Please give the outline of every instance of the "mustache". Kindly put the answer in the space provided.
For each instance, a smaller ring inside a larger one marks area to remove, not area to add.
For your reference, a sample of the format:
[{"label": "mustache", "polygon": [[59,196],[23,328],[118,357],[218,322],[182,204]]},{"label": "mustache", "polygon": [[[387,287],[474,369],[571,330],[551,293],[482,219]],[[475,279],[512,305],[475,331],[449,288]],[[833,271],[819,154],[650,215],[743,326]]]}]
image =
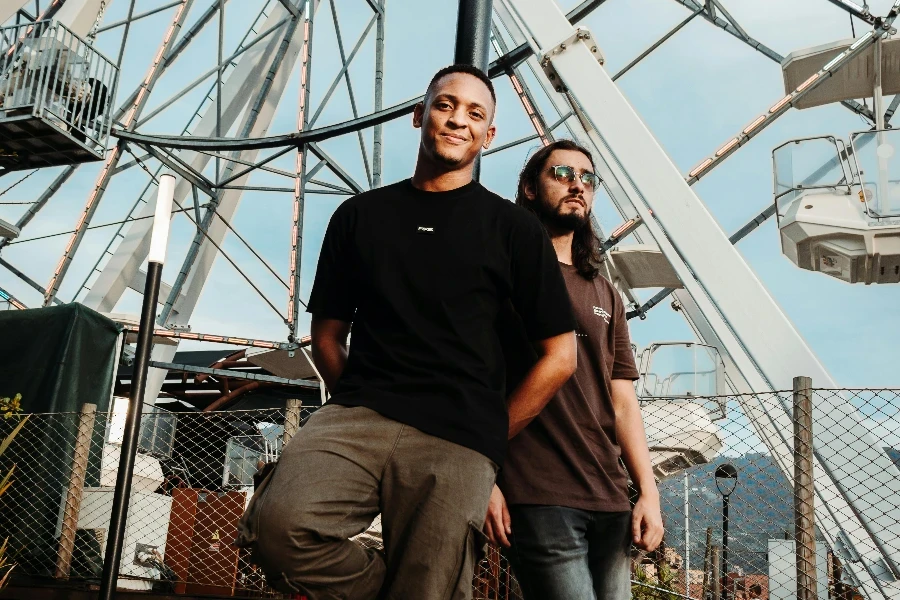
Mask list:
[{"label": "mustache", "polygon": [[582,206],[586,207],[586,202],[582,193],[578,193],[576,194],[571,194],[564,197],[560,202],[560,206],[566,202],[570,200],[576,200],[583,205]]}]

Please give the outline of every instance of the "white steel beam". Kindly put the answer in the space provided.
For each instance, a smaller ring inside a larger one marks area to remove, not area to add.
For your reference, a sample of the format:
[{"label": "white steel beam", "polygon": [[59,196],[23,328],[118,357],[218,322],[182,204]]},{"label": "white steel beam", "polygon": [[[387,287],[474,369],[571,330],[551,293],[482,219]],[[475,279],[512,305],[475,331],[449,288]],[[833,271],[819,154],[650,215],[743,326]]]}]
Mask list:
[{"label": "white steel beam", "polygon": [[[135,275],[135,277],[129,286],[133,290],[143,295],[146,282],[147,273],[143,270],[138,270]],[[162,298],[171,292],[171,286],[162,281],[160,284],[158,304],[163,302]]]},{"label": "white steel beam", "polygon": [[[165,324],[171,326],[184,326],[188,324],[218,253],[217,247],[213,243],[220,245],[228,229],[222,219],[213,217],[196,258],[191,266],[187,281]],[[260,137],[266,134],[304,43],[303,27],[296,27],[280,66],[274,74],[269,93],[256,116],[250,111],[246,116],[240,130],[252,123],[248,137]],[[240,188],[222,191],[216,211],[226,220],[231,220],[239,205],[243,192]],[[166,371],[159,369],[149,369],[145,398],[156,398],[165,380]],[[153,360],[171,363],[178,346],[156,345],[152,353]],[[260,150],[249,150],[239,153],[238,158],[244,161],[254,162]],[[247,173],[234,182],[235,186],[244,186],[252,173]],[[319,3],[315,0],[310,5],[310,10],[315,11]],[[282,11],[274,10],[273,15],[284,16]],[[233,170],[235,162],[228,166]]]},{"label": "white steel beam", "polygon": [[[228,229],[224,221],[230,221],[237,209],[243,193],[242,189],[229,189],[220,192],[221,197],[216,210],[223,219],[213,217],[208,230],[209,239],[204,238],[197,257],[184,288],[183,295],[175,304],[167,324],[183,325],[188,323],[218,252],[211,240],[217,244],[221,244]],[[288,48],[281,65],[275,74],[269,94],[262,106],[258,115],[247,114],[242,128],[254,118],[248,137],[261,137],[266,134],[303,44],[303,28],[298,26],[290,40]],[[242,151],[237,157],[243,161],[252,162],[256,160],[259,150]],[[245,186],[252,173],[248,172],[230,184],[235,187]],[[234,169],[234,163],[230,163],[230,169]],[[230,172],[226,168],[225,175]]]},{"label": "white steel beam", "polygon": [[[710,337],[753,392],[791,389],[794,375],[811,376],[816,387],[835,387],[831,377],[743,259],[596,59],[596,40],[578,36],[556,4],[547,0],[508,0],[537,55],[546,58],[561,83],[570,91],[574,103],[588,123],[589,134],[619,192],[645,221],[647,227],[687,288],[676,296],[692,311],[706,342]],[[897,585],[884,583],[893,579],[900,551],[900,524],[896,509],[886,503],[900,492],[897,470],[868,433],[855,407],[837,397],[823,400],[817,408],[817,490],[826,507],[820,516],[834,538],[840,533],[862,559],[867,573],[866,590],[881,597],[897,597]],[[791,455],[783,440],[791,425],[784,406],[776,402],[749,414],[765,427],[761,436],[778,458],[786,459]],[[846,425],[846,432],[839,438],[831,435],[828,426],[836,421]],[[851,487],[838,474],[855,474]]]},{"label": "white steel beam", "polygon": [[55,21],[59,21],[72,31],[79,36],[84,37],[90,32],[94,25],[103,4],[105,3],[105,10],[108,10],[113,0],[67,0],[59,10],[54,18]]},{"label": "white steel beam", "polygon": [[[123,239],[84,299],[84,304],[100,312],[113,312],[118,301],[146,258],[149,247],[150,232],[152,227],[151,219],[140,219],[131,224]],[[226,99],[223,105],[222,121],[224,130],[229,130],[249,101],[251,92],[259,86],[266,66],[271,60],[280,38],[276,33],[266,44],[258,44],[243,54],[235,69],[225,82],[223,92]],[[191,135],[205,137],[214,135],[216,124],[215,103],[210,103]],[[198,172],[203,172],[211,157],[207,154],[184,151],[178,155]],[[151,186],[144,195],[148,198],[139,216],[144,217],[152,215],[155,208],[155,186]],[[182,204],[191,191],[189,183],[181,179],[176,186],[175,200]],[[279,22],[277,18],[271,14],[266,24]]]},{"label": "white steel beam", "polygon": [[31,0],[7,0],[0,4],[0,26],[7,22],[6,21],[10,19],[15,15],[17,11],[25,7]]},{"label": "white steel beam", "polygon": [[[121,155],[121,145],[116,145],[108,154],[96,181],[94,188],[90,193],[80,218],[59,262],[46,288],[44,305],[49,306],[54,299],[66,275],[78,248],[103,196]],[[169,60],[166,54],[171,49],[189,11],[193,0],[181,0],[180,6],[175,10],[171,24],[165,33],[159,50],[153,60],[135,98],[127,110],[123,119],[123,129],[131,130],[135,127],[138,117],[145,106],[154,87],[165,69],[165,65]],[[87,3],[93,0],[82,0]]]},{"label": "white steel beam", "polygon": [[[149,220],[142,220],[134,223],[86,297],[85,304],[102,312],[111,312],[146,257],[149,246]],[[242,55],[238,64],[223,86],[222,129],[227,131],[259,90],[272,63],[283,36],[275,33],[265,45],[259,44]],[[167,321],[171,325],[187,325],[199,298],[218,251],[210,239],[220,245],[228,229],[222,220],[214,218],[190,271],[186,284]],[[280,67],[275,74],[268,97],[255,116],[247,109],[239,129],[252,122],[248,137],[263,136],[267,132],[302,45],[302,28],[297,28],[289,41],[289,45]],[[216,211],[229,221],[239,205],[243,190],[224,190]],[[206,137],[214,135],[216,124],[216,104],[210,102],[196,129],[195,135]],[[145,393],[148,402],[155,402],[165,376],[165,370],[150,368]],[[209,154],[184,151],[179,156],[199,171],[203,170],[211,158]],[[171,363],[178,346],[156,345],[153,350],[153,360]],[[279,3],[273,9],[263,27],[265,29],[285,19],[287,12]],[[176,200],[183,201],[190,192],[189,183],[181,181],[176,188]],[[258,151],[241,152],[236,158],[253,163]],[[249,177],[249,173],[232,182],[236,186],[244,185]],[[146,203],[142,213],[153,213],[153,201]]]}]

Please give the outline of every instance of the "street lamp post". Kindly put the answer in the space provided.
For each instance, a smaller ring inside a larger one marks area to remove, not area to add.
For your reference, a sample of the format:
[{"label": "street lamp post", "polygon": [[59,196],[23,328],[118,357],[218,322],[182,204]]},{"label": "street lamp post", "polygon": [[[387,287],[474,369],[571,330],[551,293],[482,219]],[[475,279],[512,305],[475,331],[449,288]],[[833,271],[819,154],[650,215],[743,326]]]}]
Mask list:
[{"label": "street lamp post", "polygon": [[727,580],[728,568],[728,536],[730,495],[734,492],[737,484],[738,474],[737,469],[731,464],[725,463],[717,467],[715,473],[715,478],[716,486],[723,498],[722,545],[721,573],[717,574],[722,582],[722,600],[726,600],[728,595],[728,584]]},{"label": "street lamp post", "polygon": [[174,195],[175,177],[167,173],[159,176],[158,193],[148,256],[148,267],[140,325],[137,341],[130,396],[120,451],[120,458],[113,498],[110,522],[100,589],[98,596],[100,600],[110,600],[114,597],[121,558],[136,453],[139,439],[141,415],[146,381],[149,366],[158,297],[171,217],[171,211]]}]

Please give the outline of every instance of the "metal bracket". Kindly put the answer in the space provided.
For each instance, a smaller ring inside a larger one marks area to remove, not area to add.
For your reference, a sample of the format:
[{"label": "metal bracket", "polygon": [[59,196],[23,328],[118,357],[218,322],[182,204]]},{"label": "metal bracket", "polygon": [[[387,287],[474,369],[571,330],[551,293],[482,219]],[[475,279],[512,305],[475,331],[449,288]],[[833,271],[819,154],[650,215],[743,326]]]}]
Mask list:
[{"label": "metal bracket", "polygon": [[575,28],[574,33],[563,40],[541,56],[540,60],[540,64],[549,79],[555,88],[557,92],[563,93],[567,90],[561,79],[552,65],[553,57],[565,51],[578,43],[585,44],[600,65],[605,65],[605,59],[590,30],[582,26]]},{"label": "metal bracket", "polygon": [[618,242],[633,232],[639,226],[643,223],[643,219],[639,216],[630,219],[614,230],[606,240],[601,243],[600,250],[601,254],[606,253],[618,244]]},{"label": "metal bracket", "polygon": [[172,331],[181,332],[191,332],[191,324],[184,324],[168,323],[163,326],[167,329]]}]

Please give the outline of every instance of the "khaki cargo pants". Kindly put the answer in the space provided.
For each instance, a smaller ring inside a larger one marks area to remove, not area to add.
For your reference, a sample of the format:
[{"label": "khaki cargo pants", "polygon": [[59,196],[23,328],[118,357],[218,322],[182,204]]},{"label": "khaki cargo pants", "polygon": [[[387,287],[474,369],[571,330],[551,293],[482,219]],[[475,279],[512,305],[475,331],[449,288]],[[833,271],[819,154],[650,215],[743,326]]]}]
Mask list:
[{"label": "khaki cargo pants", "polygon": [[[497,469],[496,464],[477,452],[384,417],[368,408],[327,405],[316,412],[285,447],[275,469],[263,480],[239,524],[237,545],[253,549],[253,561],[261,566],[273,588],[286,592],[301,592],[313,600],[470,600],[476,556],[486,542],[481,530]],[[381,512],[385,552],[365,548],[348,539],[363,532]]]}]

